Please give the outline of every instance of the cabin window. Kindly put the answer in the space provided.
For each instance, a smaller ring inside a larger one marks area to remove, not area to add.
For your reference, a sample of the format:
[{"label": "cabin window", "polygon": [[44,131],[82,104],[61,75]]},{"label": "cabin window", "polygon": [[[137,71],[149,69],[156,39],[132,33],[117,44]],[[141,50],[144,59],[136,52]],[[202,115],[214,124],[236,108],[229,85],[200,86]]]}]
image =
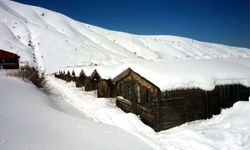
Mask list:
[{"label": "cabin window", "polygon": [[137,91],[137,102],[140,103],[141,101],[141,97],[140,93],[141,95],[140,90],[140,86],[138,84],[136,89],[137,89],[136,93]]}]

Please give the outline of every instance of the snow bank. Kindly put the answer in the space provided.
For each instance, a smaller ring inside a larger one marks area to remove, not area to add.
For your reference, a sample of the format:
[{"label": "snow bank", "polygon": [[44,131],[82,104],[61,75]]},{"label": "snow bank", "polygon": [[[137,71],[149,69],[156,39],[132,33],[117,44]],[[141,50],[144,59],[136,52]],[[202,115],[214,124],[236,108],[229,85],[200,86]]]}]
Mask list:
[{"label": "snow bank", "polygon": [[[62,103],[64,99],[60,99],[60,95],[53,95],[56,100],[53,100],[43,93],[33,85],[14,78],[0,77],[0,122],[0,150],[25,150],[29,149],[34,150],[42,150],[46,149],[51,150],[70,150],[68,149],[80,150],[84,149],[93,150],[107,149],[114,150],[121,150],[136,149],[141,150],[148,149],[146,150],[152,149],[149,145],[144,143],[139,139],[132,135],[116,127],[97,123],[94,122],[78,112],[77,116],[75,110],[68,105],[60,105],[61,109],[58,109],[58,103]],[[69,110],[75,113],[68,113]],[[54,90],[52,93],[56,93]]]},{"label": "snow bank", "polygon": [[[153,129],[149,127],[142,123],[138,117],[134,114],[130,113],[129,114],[125,114],[121,109],[116,107],[113,103],[110,102],[110,100],[103,98],[96,98],[96,97],[95,93],[91,92],[84,92],[82,88],[76,88],[74,83],[73,82],[66,84],[65,81],[51,77],[48,77],[47,80],[48,86],[55,89],[61,93],[66,101],[78,109],[89,117],[97,122],[101,122],[102,123],[111,125],[116,126],[125,130],[135,135],[143,140],[148,144],[152,146],[155,150],[160,148],[149,137],[154,137],[155,133]],[[145,133],[147,133],[147,136],[141,136]]]},{"label": "snow bank", "polygon": [[232,108],[223,110],[221,114],[213,117],[212,119],[201,121],[197,121],[185,124],[179,127],[164,131],[160,132],[159,135],[160,142],[164,148],[169,149],[181,149],[183,148],[192,150],[197,149],[206,149],[210,150],[212,149],[235,150],[246,150],[250,149],[250,115],[246,115],[250,113],[250,102],[237,102]]}]

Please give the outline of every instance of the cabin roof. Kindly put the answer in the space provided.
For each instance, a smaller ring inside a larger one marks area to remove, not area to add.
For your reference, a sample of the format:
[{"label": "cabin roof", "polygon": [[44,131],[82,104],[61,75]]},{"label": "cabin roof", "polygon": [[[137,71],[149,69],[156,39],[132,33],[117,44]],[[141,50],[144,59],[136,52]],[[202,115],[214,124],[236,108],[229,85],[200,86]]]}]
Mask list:
[{"label": "cabin roof", "polygon": [[99,77],[100,76],[98,72],[96,70],[96,68],[90,76],[91,81],[95,75],[96,73]]},{"label": "cabin roof", "polygon": [[83,69],[82,69],[78,75],[76,76],[80,76],[81,72],[83,72],[83,76],[86,77],[87,77]]},{"label": "cabin roof", "polygon": [[211,59],[201,60],[187,60],[169,61],[147,62],[134,64],[130,66],[132,70],[152,83],[158,87],[162,91],[166,91],[176,89],[199,88],[208,91],[214,89],[216,85],[235,84],[241,84],[248,87],[250,86],[250,57],[247,63],[243,63],[237,62],[237,63],[226,60]]},{"label": "cabin roof", "polygon": [[19,57],[17,54],[7,51],[0,49],[0,58],[14,57],[20,58]]},{"label": "cabin roof", "polygon": [[78,77],[80,74],[81,70],[83,70],[84,74],[88,77],[90,77],[93,72],[95,69],[95,67],[93,66],[85,66],[81,67],[67,67],[61,70],[64,71],[67,73],[67,71],[73,72],[72,71],[74,70],[76,76]]},{"label": "cabin roof", "polygon": [[96,71],[102,79],[103,79],[107,80],[112,79],[118,75],[119,74],[126,69],[128,68],[126,67],[127,68],[122,67],[119,65],[112,65],[108,66],[98,66],[96,67]]},{"label": "cabin roof", "polygon": [[162,92],[167,91],[178,89],[200,88],[204,90],[209,91],[214,89],[216,85],[240,84],[245,86],[250,87],[250,58],[234,58],[232,59],[208,59],[186,60],[159,61],[142,61],[131,64],[118,65],[102,66],[80,67],[83,69],[87,76],[91,75],[95,69],[98,73],[102,79],[113,79],[113,82],[117,81],[122,75],[129,68],[136,73],[152,84],[159,88]]},{"label": "cabin roof", "polygon": [[96,71],[101,78],[107,80],[114,78],[116,76],[124,70],[128,68],[128,66],[126,66],[126,67],[122,65],[123,66],[119,65],[110,65],[106,66],[91,66],[75,67],[68,67],[64,69],[63,69],[66,73],[69,70],[71,73],[73,69],[74,70],[77,77],[78,76],[79,76],[81,70],[83,70],[85,74],[87,77],[91,77],[95,72]]}]

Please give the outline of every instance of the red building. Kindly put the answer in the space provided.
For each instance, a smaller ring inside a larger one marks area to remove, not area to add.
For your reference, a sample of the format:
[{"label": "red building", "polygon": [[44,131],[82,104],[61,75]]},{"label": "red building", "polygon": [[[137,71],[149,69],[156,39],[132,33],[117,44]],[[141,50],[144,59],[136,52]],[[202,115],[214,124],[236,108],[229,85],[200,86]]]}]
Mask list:
[{"label": "red building", "polygon": [[0,69],[18,69],[19,67],[19,58],[21,58],[17,55],[13,53],[3,50],[0,49]]}]

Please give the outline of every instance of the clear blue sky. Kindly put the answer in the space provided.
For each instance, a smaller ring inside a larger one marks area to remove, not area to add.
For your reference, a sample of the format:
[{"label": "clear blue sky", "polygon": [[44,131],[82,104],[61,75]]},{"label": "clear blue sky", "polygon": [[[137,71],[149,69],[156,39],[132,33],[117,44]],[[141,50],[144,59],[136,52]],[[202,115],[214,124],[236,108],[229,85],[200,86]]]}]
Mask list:
[{"label": "clear blue sky", "polygon": [[27,4],[38,6],[62,13],[76,20],[112,30],[122,31],[136,34],[173,35],[187,37],[203,41],[212,42],[244,47],[249,47],[249,0],[16,0],[16,1]]}]

